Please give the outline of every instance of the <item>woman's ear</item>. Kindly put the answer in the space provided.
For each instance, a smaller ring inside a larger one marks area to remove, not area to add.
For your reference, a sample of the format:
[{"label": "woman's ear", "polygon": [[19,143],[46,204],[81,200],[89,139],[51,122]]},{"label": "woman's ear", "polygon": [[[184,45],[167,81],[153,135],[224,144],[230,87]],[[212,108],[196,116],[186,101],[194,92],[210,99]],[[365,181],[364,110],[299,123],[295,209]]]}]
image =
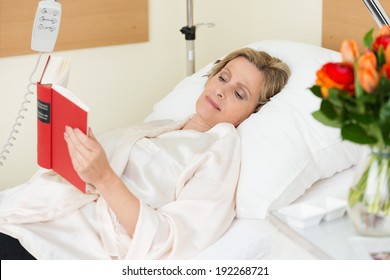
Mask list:
[{"label": "woman's ear", "polygon": [[255,108],[253,113],[257,113],[259,111],[262,106],[262,104],[258,104]]}]

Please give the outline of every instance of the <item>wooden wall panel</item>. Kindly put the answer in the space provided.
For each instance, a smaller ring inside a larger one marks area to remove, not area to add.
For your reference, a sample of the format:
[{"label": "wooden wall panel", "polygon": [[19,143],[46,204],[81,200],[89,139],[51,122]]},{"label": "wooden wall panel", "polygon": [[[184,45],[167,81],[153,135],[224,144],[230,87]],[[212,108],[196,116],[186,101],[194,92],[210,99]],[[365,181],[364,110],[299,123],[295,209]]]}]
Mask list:
[{"label": "wooden wall panel", "polygon": [[[62,13],[61,24],[57,42],[55,47],[55,51],[103,46],[121,44],[144,42],[148,40],[148,0],[62,0]],[[32,53],[30,47],[32,27],[36,9],[39,1],[23,0],[0,0],[0,57],[27,54]]]},{"label": "wooden wall panel", "polygon": [[[322,46],[339,51],[342,40],[346,38],[355,39],[358,44],[360,49],[363,49],[362,39],[366,32],[374,27],[378,31],[378,26],[366,7],[362,0],[323,0],[322,36]],[[386,11],[389,16],[390,14],[390,0],[381,0],[380,2],[382,6]]]}]

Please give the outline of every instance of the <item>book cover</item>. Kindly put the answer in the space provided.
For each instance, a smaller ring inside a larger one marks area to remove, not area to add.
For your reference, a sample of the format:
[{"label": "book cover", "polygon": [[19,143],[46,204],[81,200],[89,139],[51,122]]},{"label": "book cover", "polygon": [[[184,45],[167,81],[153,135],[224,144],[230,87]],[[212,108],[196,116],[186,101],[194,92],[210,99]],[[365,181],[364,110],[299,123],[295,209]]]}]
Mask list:
[{"label": "book cover", "polygon": [[[37,105],[38,109],[37,122],[38,143],[37,152],[38,164],[45,168],[54,170],[65,179],[79,189],[84,192],[86,184],[78,175],[74,169],[70,158],[66,142],[64,138],[65,127],[69,126],[74,128],[78,128],[86,134],[88,126],[88,114],[89,108],[65,87],[55,83],[58,78],[64,83],[67,79],[68,74],[64,75],[63,71],[69,71],[60,64],[56,65],[55,69],[63,68],[54,76],[49,62],[45,68],[41,81],[37,83]],[[50,79],[46,79],[49,75]]]}]

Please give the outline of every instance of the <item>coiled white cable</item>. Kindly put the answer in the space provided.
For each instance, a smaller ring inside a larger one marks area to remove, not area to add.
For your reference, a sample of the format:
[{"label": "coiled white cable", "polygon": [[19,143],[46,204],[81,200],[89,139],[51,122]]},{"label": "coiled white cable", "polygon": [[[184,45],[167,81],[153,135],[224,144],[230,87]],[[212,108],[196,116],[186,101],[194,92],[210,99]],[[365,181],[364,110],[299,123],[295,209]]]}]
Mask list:
[{"label": "coiled white cable", "polygon": [[[4,162],[7,158],[7,154],[9,154],[12,146],[14,146],[14,141],[16,140],[16,136],[19,132],[17,127],[22,125],[22,122],[25,117],[24,115],[26,111],[28,111],[27,105],[32,102],[29,100],[30,95],[34,95],[34,91],[36,84],[32,79],[39,65],[42,55],[40,51],[34,69],[30,75],[29,80],[27,87],[27,92],[25,93],[23,102],[22,102],[18,113],[8,138],[2,149],[0,153],[0,166],[4,166]],[[34,87],[33,89],[30,87]]]}]

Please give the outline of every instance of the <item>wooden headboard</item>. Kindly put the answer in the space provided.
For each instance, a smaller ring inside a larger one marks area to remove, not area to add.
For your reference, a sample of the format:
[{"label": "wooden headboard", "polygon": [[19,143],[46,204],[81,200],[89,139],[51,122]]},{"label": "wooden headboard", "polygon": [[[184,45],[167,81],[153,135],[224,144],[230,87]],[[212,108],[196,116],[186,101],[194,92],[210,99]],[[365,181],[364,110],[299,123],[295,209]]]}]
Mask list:
[{"label": "wooden headboard", "polygon": [[[372,28],[379,29],[375,21],[372,17],[362,0],[323,0],[322,34],[322,45],[323,47],[339,51],[342,40],[347,38],[349,39],[353,39],[359,44],[359,49],[363,49],[362,39],[366,32]],[[390,13],[390,0],[380,0],[380,3],[389,16]]]},{"label": "wooden headboard", "polygon": [[[113,0],[109,1],[103,0],[62,0],[62,12],[61,25],[55,49],[56,51],[122,44],[126,44],[140,42],[144,42],[148,40],[148,0]],[[31,35],[36,9],[39,1],[13,0],[0,0],[0,57],[34,53],[30,48]]]}]

